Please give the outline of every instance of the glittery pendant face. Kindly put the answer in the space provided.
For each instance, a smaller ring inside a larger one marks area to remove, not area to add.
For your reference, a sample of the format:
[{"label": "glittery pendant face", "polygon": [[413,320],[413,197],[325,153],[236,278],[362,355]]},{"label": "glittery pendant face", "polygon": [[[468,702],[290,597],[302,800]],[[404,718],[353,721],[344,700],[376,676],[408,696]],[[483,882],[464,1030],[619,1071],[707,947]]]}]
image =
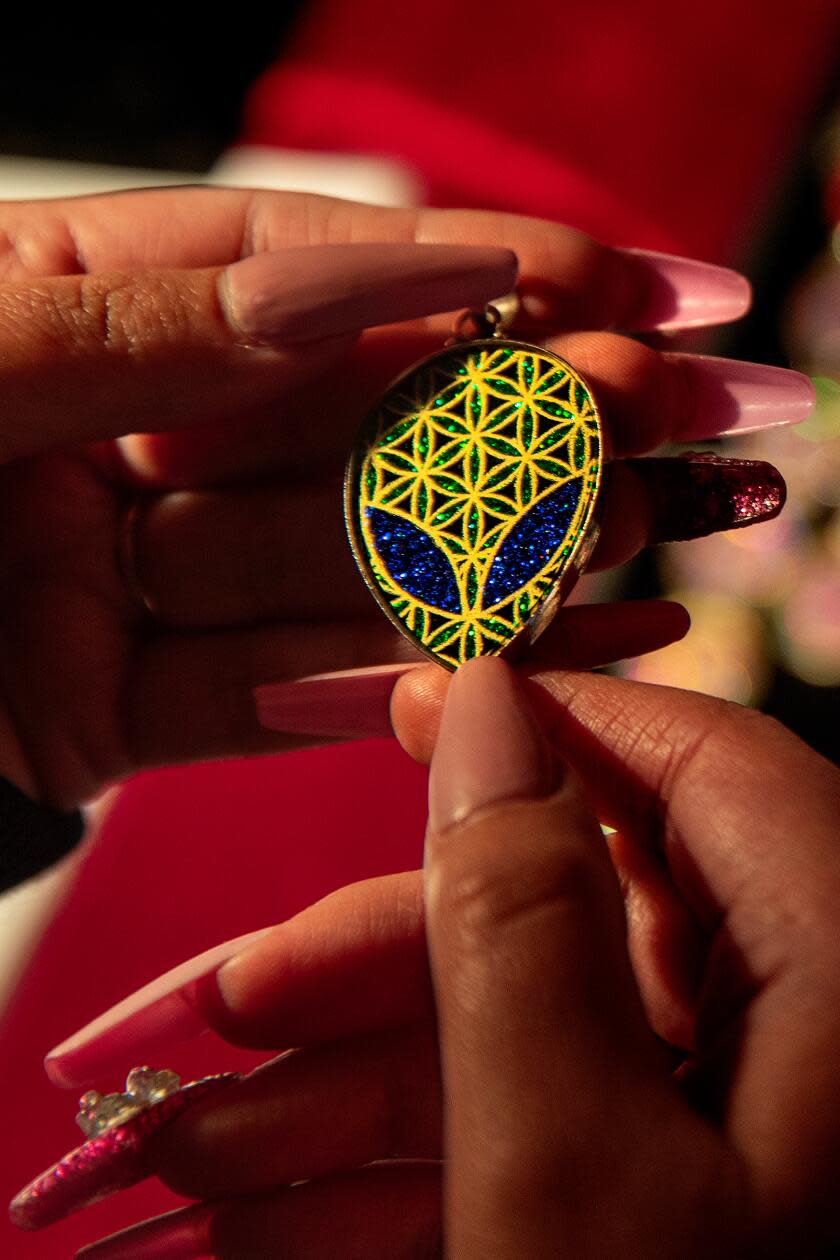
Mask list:
[{"label": "glittery pendant face", "polygon": [[392,384],[367,422],[349,462],[345,488],[345,512],[353,550],[368,585],[382,608],[417,647],[450,670],[475,655],[503,653],[521,635],[531,642],[548,621],[582,569],[595,541],[595,510],[603,472],[600,417],[589,387],[569,364],[545,349],[506,339],[489,339],[453,345],[422,361]]}]

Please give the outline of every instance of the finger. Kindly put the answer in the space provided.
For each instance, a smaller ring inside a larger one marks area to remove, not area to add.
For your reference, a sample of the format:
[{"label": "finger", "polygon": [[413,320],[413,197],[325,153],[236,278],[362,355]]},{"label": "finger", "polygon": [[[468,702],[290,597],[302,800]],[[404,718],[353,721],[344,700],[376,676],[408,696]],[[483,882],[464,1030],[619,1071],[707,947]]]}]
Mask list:
[{"label": "finger", "polygon": [[559,610],[554,620],[527,653],[527,665],[546,662],[557,668],[557,662],[564,662],[563,668],[592,669],[652,651],[683,638],[690,628],[690,617],[682,605],[666,600],[646,600],[642,601],[624,601],[611,604],[572,605]]},{"label": "finger", "polygon": [[[337,618],[363,615],[373,607],[347,548],[342,499],[337,485],[322,487],[180,492],[138,503],[133,517],[126,521],[127,580],[138,585],[159,622],[171,626],[193,628],[250,624],[275,618]],[[766,462],[737,460],[706,454],[674,458],[622,461],[613,466],[605,489],[600,532],[588,568],[593,572],[625,563],[649,544],[700,537],[768,521],[780,514],[786,499],[786,486],[778,470]],[[307,579],[299,579],[304,555]]]},{"label": "finger", "polygon": [[432,1019],[433,1007],[425,944],[421,881],[417,871],[362,882],[342,889],[264,933],[226,943],[176,967],[103,1014],[52,1050],[44,1063],[51,1082],[69,1089],[110,1076],[128,1061],[152,1059],[169,1046],[212,1027],[233,1044],[265,1048],[290,1047],[340,1039]]},{"label": "finger", "polygon": [[[387,736],[390,731],[386,698],[378,672],[371,676],[373,697],[378,706],[373,714],[365,714],[366,689],[353,690],[345,702],[340,678],[328,698],[321,685],[325,673],[420,659],[379,615],[372,621],[282,624],[220,633],[159,635],[140,648],[124,699],[128,765],[148,766],[213,756],[250,754],[299,746],[309,736],[320,742],[337,738]],[[631,619],[611,630],[602,625],[600,638],[592,641],[600,657],[615,658],[683,636],[686,620],[667,609],[657,620],[649,609],[635,625]],[[291,683],[313,676],[320,707],[307,717],[299,689],[287,696],[286,734],[277,734],[277,694],[272,695],[273,731],[258,723],[253,692],[260,685]],[[573,617],[578,626],[591,624],[589,616]],[[613,615],[606,605],[601,614],[605,620]]]},{"label": "finger", "polygon": [[[761,813],[783,811],[777,826],[798,836],[798,847],[818,849],[827,860],[835,845],[826,839],[826,823],[836,807],[838,787],[835,769],[777,723],[741,706],[693,693],[540,667],[528,672],[542,721],[554,745],[585,780],[601,820],[655,843],[662,811],[666,806],[674,834],[669,834],[668,862],[683,875],[689,900],[707,922],[715,922],[721,908],[743,884],[742,868],[755,866],[780,884],[792,878],[792,866],[798,860],[788,844],[769,862],[765,835],[754,827],[754,810],[761,799]],[[396,733],[410,755],[423,762],[430,761],[451,676],[430,667],[407,672],[397,680],[390,708]],[[735,830],[741,838],[736,850],[724,838]],[[680,850],[688,844],[690,852],[680,859]],[[802,836],[804,818],[812,824]],[[803,785],[791,793],[789,782]]]},{"label": "finger", "polygon": [[255,628],[204,633],[160,633],[140,646],[127,684],[124,703],[127,764],[145,766],[187,761],[200,757],[254,754],[299,746],[306,741],[294,736],[284,738],[258,725],[253,690],[267,681],[291,680],[325,671],[340,671],[387,662],[416,662],[421,658],[380,614],[370,620],[276,623]]},{"label": "finger", "polygon": [[550,338],[546,346],[571,363],[591,386],[604,419],[613,458],[648,452],[665,442],[685,442],[799,422],[809,415],[816,399],[810,377],[786,369],[719,358],[678,353],[661,353],[628,338],[611,333],[578,332]]},{"label": "finger", "polygon": [[443,1256],[440,1228],[440,1169],[433,1164],[397,1164],[376,1167],[241,1199],[184,1209],[142,1223],[83,1249],[76,1255],[93,1260],[134,1260],[140,1256],[190,1260],[211,1256],[221,1260],[265,1260],[266,1256],[294,1256],[296,1260],[367,1260],[374,1255],[381,1260],[434,1260]]},{"label": "finger", "polygon": [[[623,893],[628,935],[628,949],[648,1021],[659,1037],[671,1044],[688,1050],[694,1046],[697,1007],[710,938],[680,895],[661,856],[629,834],[620,831],[608,837],[607,844]],[[390,700],[395,729],[405,746],[421,760],[428,760],[436,740],[442,707],[451,676],[433,667],[420,667],[402,684],[402,673],[395,678]],[[599,634],[614,638],[616,621],[623,622],[626,604],[603,607],[577,606],[563,609],[547,632],[539,639],[523,669],[540,670],[539,660],[563,659],[567,648],[594,654],[581,669],[595,665]],[[673,606],[675,630],[680,606]],[[598,612],[606,613],[611,607],[611,616],[595,617]],[[649,605],[639,604],[640,617]]]},{"label": "finger", "polygon": [[[186,629],[244,625],[285,618],[294,620],[363,617],[375,609],[348,546],[340,487],[253,487],[247,490],[183,491],[137,501],[132,517],[124,519],[123,574],[131,588],[137,587],[159,623]],[[605,493],[601,532],[589,568],[606,568],[629,559],[650,542],[738,527],[776,516],[784,501],[784,483],[770,464],[715,459],[634,461],[630,468],[617,464]],[[568,636],[555,660],[568,666],[599,664],[637,652],[607,638],[575,646]],[[641,630],[642,604],[624,610]]]},{"label": "finger", "polygon": [[627,946],[648,1023],[659,1038],[686,1053],[696,1047],[696,1023],[711,943],[709,935],[679,893],[661,854],[623,832],[617,830],[606,837],[611,858],[622,888],[627,924]]},{"label": "finger", "polygon": [[407,242],[505,246],[521,254],[526,327],[692,328],[737,319],[747,311],[751,294],[746,279],[727,269],[669,255],[604,247],[576,229],[549,221],[495,212],[380,207],[306,194],[227,189],[177,188],[43,202],[6,203],[0,221],[8,243],[3,260],[7,277],[67,274],[121,269],[219,266],[256,253],[290,247],[355,242]]},{"label": "finger", "polygon": [[53,447],[105,438],[147,427],[166,430],[231,414],[237,407],[261,401],[321,367],[367,324],[385,323],[487,299],[513,285],[517,267],[510,251],[383,244],[289,250],[242,259],[226,268],[65,276],[7,285],[0,289],[0,342],[3,348],[2,375],[7,417],[0,435],[0,458],[9,459]]},{"label": "finger", "polygon": [[649,458],[620,461],[611,468],[603,505],[600,534],[586,569],[595,572],[627,562],[647,545],[704,537],[713,533],[746,527],[776,518],[783,509],[787,494],[785,482],[776,467],[763,461],[730,459],[710,454],[689,454],[674,458]]},{"label": "finger", "polygon": [[[134,436],[120,442],[127,474],[154,484],[181,486],[265,475],[272,472],[297,473],[323,467],[339,470],[365,416],[392,379],[412,363],[440,348],[440,336],[391,329],[372,332],[358,345],[350,361],[325,366],[318,380],[300,385],[284,402],[252,410],[247,416],[202,427],[200,441],[190,432]],[[812,381],[798,372],[730,360],[655,351],[638,342],[612,334],[588,332],[550,338],[549,347],[573,364],[589,381],[599,405],[613,458],[646,452],[667,441],[689,441],[800,422],[806,418],[815,403]],[[321,423],[325,396],[343,398],[327,436]],[[286,417],[278,433],[278,415]]]},{"label": "finger", "polygon": [[[837,1118],[840,1108],[836,1074],[826,1066],[836,1061],[840,1039],[837,940],[832,907],[840,893],[840,869],[834,821],[840,807],[840,773],[773,720],[734,705],[666,689],[584,682],[569,674],[545,678],[553,714],[553,739],[573,757],[586,747],[587,779],[606,816],[623,816],[627,829],[665,853],[670,874],[686,904],[716,933],[705,974],[697,1034],[698,1053],[709,1105],[723,1109],[733,1142],[752,1166],[762,1214],[768,1222],[829,1219],[836,1192]],[[789,1159],[791,1141],[803,1150],[796,1162]],[[623,729],[616,742],[614,721]]]},{"label": "finger", "polygon": [[197,1107],[193,1123],[167,1125],[149,1153],[150,1166],[175,1192],[191,1198],[210,1198],[254,1192],[355,1168],[377,1161],[401,1158],[440,1158],[441,1093],[437,1043],[432,1024],[287,1053],[232,1087],[223,1107]]},{"label": "finger", "polygon": [[[390,706],[397,679],[410,668],[423,677],[426,671],[407,665],[392,665],[298,678],[290,683],[267,683],[254,690],[258,719],[265,728],[279,732],[335,738],[387,737],[392,733]],[[690,622],[682,606],[664,601],[629,601],[623,604],[596,606],[579,605],[560,610],[554,622],[528,654],[529,662],[575,662],[580,667],[591,667],[658,648],[685,636]],[[445,672],[436,667],[431,672],[433,676],[443,678]]]},{"label": "finger", "polygon": [[[372,694],[354,689],[345,701],[340,678],[329,702],[320,685],[323,675],[389,663],[418,663],[420,657],[374,608],[372,620],[277,623],[249,629],[202,633],[161,633],[139,647],[124,696],[125,765],[149,766],[206,757],[275,751],[300,745],[308,735],[321,742],[337,738],[389,736],[387,700],[378,671],[370,676]],[[681,638],[686,629],[685,616],[669,607],[639,611],[637,606],[617,625],[608,605],[596,614],[575,614],[571,622],[584,629],[602,618],[591,645],[599,660],[614,659]],[[297,691],[287,695],[289,718],[285,736],[258,723],[253,690],[263,685],[288,683],[315,676],[320,708],[312,710],[308,723]],[[331,715],[328,706],[337,704],[338,712]],[[578,661],[586,649],[575,648]],[[365,712],[370,702],[376,706],[372,712]]]},{"label": "finger", "polygon": [[[532,647],[520,667],[525,674],[569,668],[590,669],[651,650],[685,636],[691,624],[684,607],[669,601],[651,600],[598,605],[571,605],[560,609],[552,623]],[[385,697],[388,708],[388,720],[409,755],[428,764],[437,736],[443,704],[452,675],[438,666],[427,665],[395,671]],[[338,702],[330,700],[330,693],[341,691],[346,681],[340,676],[320,675],[317,688],[307,688],[305,679],[299,684],[303,693],[299,703],[325,707],[324,724],[338,730]],[[275,729],[282,729],[286,697],[269,686],[261,689],[260,716]],[[371,703],[373,691],[364,694],[363,703]]]},{"label": "finger", "polygon": [[[714,923],[723,909],[745,895],[775,899],[792,879],[800,890],[804,881],[816,881],[839,864],[830,821],[839,801],[838,772],[782,726],[750,710],[705,696],[599,678],[539,671],[533,678],[547,699],[544,716],[555,744],[583,773],[603,819],[656,843],[653,817],[668,807],[668,863],[686,898],[707,921]],[[762,832],[754,826],[757,811],[774,819],[772,832]],[[740,837],[736,848],[728,840],[734,833]],[[813,855],[802,866],[803,854]]]},{"label": "finger", "polygon": [[[455,1255],[542,1256],[560,1239],[571,1254],[609,1254],[627,1232],[638,1255],[678,1248],[687,1210],[679,1188],[656,1191],[683,1141],[692,1141],[690,1177],[711,1196],[715,1163],[723,1163],[717,1141],[700,1130],[670,1092],[636,989],[625,944],[622,897],[597,823],[573,778],[558,766],[507,666],[485,658],[462,667],[450,684],[432,764],[425,875],[427,933],[437,1005],[446,1101],[445,1144],[448,1166],[445,1218],[447,1244]],[[653,1190],[646,1201],[621,1202],[643,1168]],[[718,1169],[721,1208],[732,1193],[736,1167]]]},{"label": "finger", "polygon": [[138,502],[134,515],[127,523],[128,575],[138,586],[158,623],[174,627],[198,628],[233,626],[277,620],[346,619],[374,615],[374,606],[349,549],[340,486],[312,488],[280,487],[219,491],[182,491]]},{"label": "finger", "polygon": [[[600,677],[539,671],[534,696],[553,743],[584,778],[599,816],[663,856],[672,882],[700,925],[715,936],[704,977],[697,1042],[701,1062],[706,1060],[716,1106],[724,1106],[735,1144],[760,1171],[764,1215],[776,1223],[788,1212],[822,1212],[837,1190],[823,1154],[834,1146],[839,1105],[835,1078],[824,1066],[835,1060],[838,1039],[834,915],[819,911],[840,896],[840,870],[834,824],[840,804],[840,777],[836,769],[769,718],[709,697]],[[429,755],[441,705],[430,670],[400,679],[392,706],[398,732],[415,684],[428,724],[407,726],[415,751]],[[788,1156],[793,1133],[798,1133],[810,1155],[792,1164]],[[742,1033],[748,1025],[750,1054],[746,1055]]]}]

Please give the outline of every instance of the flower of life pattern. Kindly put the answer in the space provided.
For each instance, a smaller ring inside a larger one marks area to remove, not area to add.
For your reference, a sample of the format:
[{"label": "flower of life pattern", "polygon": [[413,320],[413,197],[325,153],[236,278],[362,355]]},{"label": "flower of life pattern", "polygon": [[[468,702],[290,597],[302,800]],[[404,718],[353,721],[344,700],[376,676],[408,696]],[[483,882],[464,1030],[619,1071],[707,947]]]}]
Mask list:
[{"label": "flower of life pattern", "polygon": [[451,668],[474,656],[499,653],[529,623],[574,560],[591,518],[601,480],[600,420],[588,386],[568,364],[551,353],[522,343],[489,341],[445,350],[403,377],[386,393],[367,431],[363,456],[356,464],[351,510],[377,594],[413,640],[426,652]]}]

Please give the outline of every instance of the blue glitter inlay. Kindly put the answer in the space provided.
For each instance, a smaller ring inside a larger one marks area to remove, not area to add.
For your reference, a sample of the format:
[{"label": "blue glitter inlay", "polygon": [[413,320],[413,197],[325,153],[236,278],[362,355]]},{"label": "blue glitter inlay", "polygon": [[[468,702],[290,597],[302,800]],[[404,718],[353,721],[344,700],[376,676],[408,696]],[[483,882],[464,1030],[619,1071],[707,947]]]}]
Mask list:
[{"label": "blue glitter inlay", "polygon": [[583,489],[582,479],[578,477],[565,484],[532,507],[508,534],[493,561],[485,582],[483,604],[485,608],[490,608],[515,592],[543,569],[552,556],[562,544],[570,525]]},{"label": "blue glitter inlay", "polygon": [[380,560],[387,573],[410,595],[434,607],[453,613],[461,612],[460,600],[455,575],[448,557],[423,530],[410,522],[378,508],[368,507],[366,511]]}]

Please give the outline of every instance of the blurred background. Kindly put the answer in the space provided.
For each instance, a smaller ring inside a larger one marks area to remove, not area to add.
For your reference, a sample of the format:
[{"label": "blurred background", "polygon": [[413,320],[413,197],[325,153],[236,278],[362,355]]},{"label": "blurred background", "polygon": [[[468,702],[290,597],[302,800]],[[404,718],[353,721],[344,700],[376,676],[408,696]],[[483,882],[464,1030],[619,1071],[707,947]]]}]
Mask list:
[{"label": "blurred background", "polygon": [[[694,621],[685,642],[622,667],[629,675],[728,697],[772,712],[832,758],[840,756],[840,272],[840,10],[835,0],[778,0],[522,0],[425,0],[421,7],[389,0],[305,0],[257,12],[150,25],[144,14],[141,33],[50,31],[44,14],[20,18],[0,44],[0,197],[24,198],[195,180],[309,190],[379,202],[498,207],[572,223],[606,241],[689,255],[744,269],[756,289],[754,313],[720,335],[680,340],[680,348],[799,367],[817,379],[819,408],[803,426],[703,447],[776,463],[789,484],[789,503],[778,521],[709,539],[651,550],[623,570],[581,583],[578,599],[666,594],[684,601]],[[0,904],[0,1074],[15,1086],[5,1119],[14,1134],[2,1180],[8,1194],[73,1142],[72,1104],[47,1085],[39,1064],[44,1051],[129,991],[191,954],[289,914],[346,882],[419,864],[425,816],[425,778],[389,741],[140,774],[114,794],[74,861],[6,895]],[[175,1197],[148,1183],[31,1239],[0,1229],[0,1255],[48,1260],[141,1216],[175,1206]],[[172,1052],[165,1064],[190,1077],[241,1064],[227,1046],[209,1036]]]}]

